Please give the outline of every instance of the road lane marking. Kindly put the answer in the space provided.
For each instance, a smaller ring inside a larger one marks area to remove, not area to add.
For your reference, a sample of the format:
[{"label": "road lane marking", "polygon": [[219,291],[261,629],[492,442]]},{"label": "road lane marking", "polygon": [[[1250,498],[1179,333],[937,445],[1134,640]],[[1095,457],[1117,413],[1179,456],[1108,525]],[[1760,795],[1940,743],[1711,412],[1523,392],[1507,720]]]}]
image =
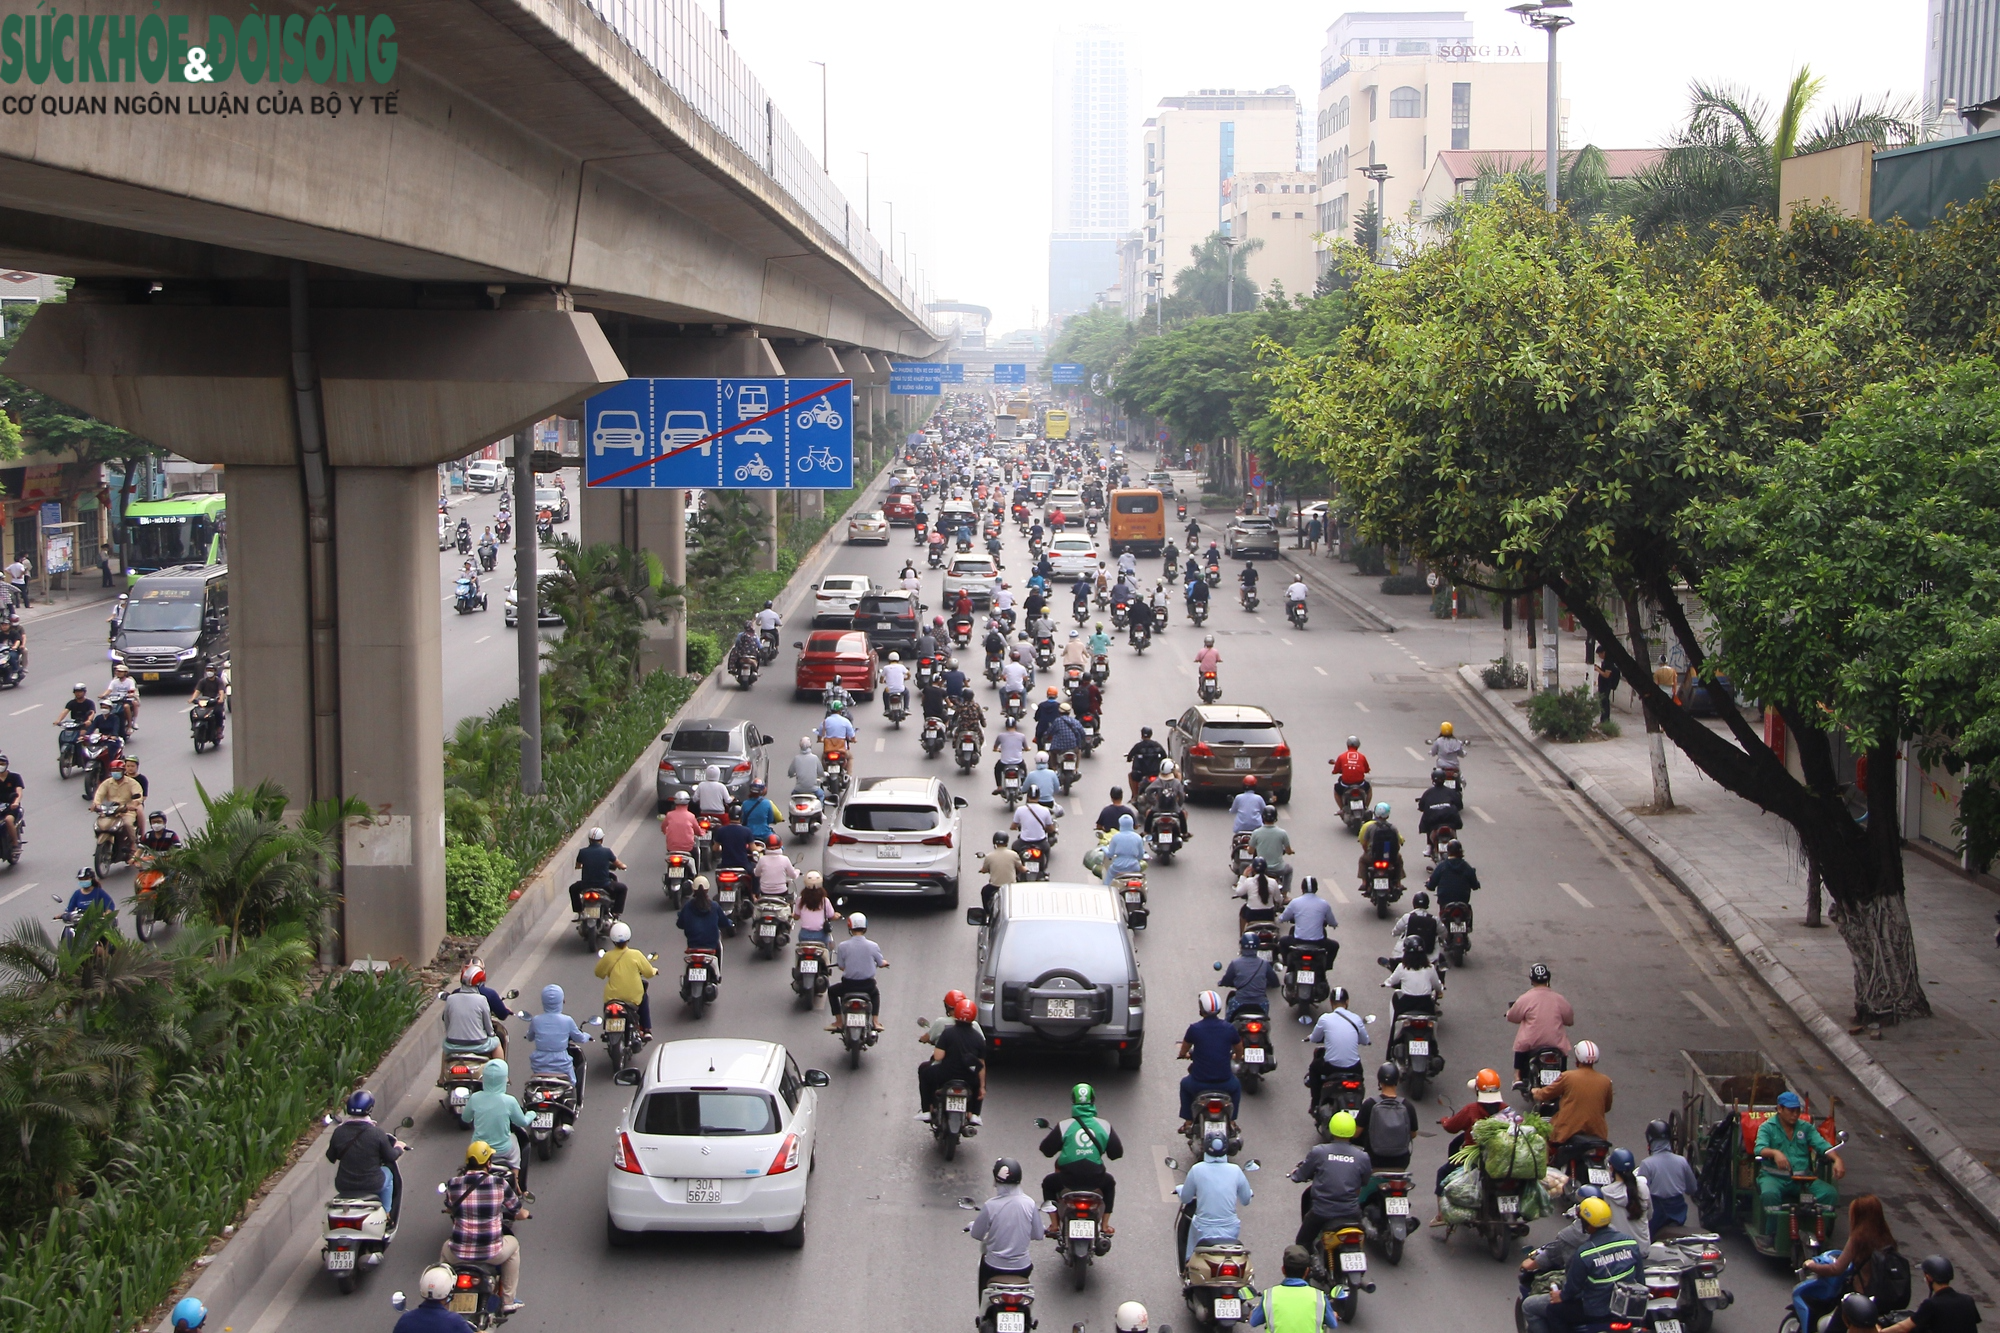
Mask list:
[{"label": "road lane marking", "polygon": [[1350,905],[1353,900],[1347,892],[1335,881],[1327,880],[1322,886],[1336,904],[1343,905]]},{"label": "road lane marking", "polygon": [[1404,746],[1406,753],[1421,764],[1425,761],[1425,756],[1416,751],[1412,747]]},{"label": "road lane marking", "polygon": [[16,888],[10,892],[0,897],[0,906],[3,906],[33,889],[39,886],[39,882],[30,882]]},{"label": "road lane marking", "polygon": [[1682,993],[1685,997],[1717,1026],[1725,1028],[1731,1026],[1724,1017],[1696,992],[1690,989],[1683,989]]},{"label": "road lane marking", "polygon": [[1292,641],[1287,637],[1281,636],[1281,642],[1288,646],[1292,645]]},{"label": "road lane marking", "polygon": [[1324,677],[1328,675],[1324,668],[1315,664],[1313,668],[1316,672]]},{"label": "road lane marking", "polygon": [[1585,896],[1572,885],[1566,882],[1558,882],[1558,887],[1562,889],[1580,905],[1588,910],[1594,906]]},{"label": "road lane marking", "polygon": [[881,753],[885,750],[886,738],[882,737],[876,737],[874,744],[874,752]]},{"label": "road lane marking", "polygon": [[1465,807],[1486,824],[1494,824],[1496,821],[1481,808],[1476,806]]},{"label": "road lane marking", "polygon": [[29,712],[35,711],[36,708],[44,706],[41,705],[30,705],[20,710],[16,710],[8,715],[11,717],[17,717]]},{"label": "road lane marking", "polygon": [[481,644],[490,640],[493,636],[489,634],[481,637],[475,640],[475,646]]},{"label": "road lane marking", "polygon": [[1354,701],[1356,708],[1365,713],[1369,713],[1372,711],[1363,703],[1357,700],[1358,701]]}]

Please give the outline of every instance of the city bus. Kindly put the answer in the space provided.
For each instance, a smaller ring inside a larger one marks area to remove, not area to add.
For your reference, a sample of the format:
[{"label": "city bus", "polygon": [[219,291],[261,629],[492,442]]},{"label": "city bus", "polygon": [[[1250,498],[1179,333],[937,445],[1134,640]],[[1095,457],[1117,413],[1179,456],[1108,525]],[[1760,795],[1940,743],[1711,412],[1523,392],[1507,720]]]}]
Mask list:
[{"label": "city bus", "polygon": [[1068,438],[1070,426],[1070,418],[1066,410],[1051,408],[1045,412],[1043,434],[1047,440],[1060,440]]},{"label": "city bus", "polygon": [[122,520],[123,556],[128,584],[160,569],[184,565],[214,566],[226,562],[225,495],[203,492],[163,500],[135,502],[128,507]]}]

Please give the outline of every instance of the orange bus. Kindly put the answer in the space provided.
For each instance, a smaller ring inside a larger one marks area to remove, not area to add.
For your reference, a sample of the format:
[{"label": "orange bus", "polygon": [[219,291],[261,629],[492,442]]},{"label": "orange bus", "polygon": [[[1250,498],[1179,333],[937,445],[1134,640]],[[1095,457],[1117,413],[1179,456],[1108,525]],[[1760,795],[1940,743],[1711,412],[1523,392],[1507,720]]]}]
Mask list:
[{"label": "orange bus", "polygon": [[1114,556],[1128,549],[1145,554],[1160,554],[1166,541],[1166,499],[1160,491],[1149,489],[1121,489],[1110,492],[1108,511],[1108,540]]}]

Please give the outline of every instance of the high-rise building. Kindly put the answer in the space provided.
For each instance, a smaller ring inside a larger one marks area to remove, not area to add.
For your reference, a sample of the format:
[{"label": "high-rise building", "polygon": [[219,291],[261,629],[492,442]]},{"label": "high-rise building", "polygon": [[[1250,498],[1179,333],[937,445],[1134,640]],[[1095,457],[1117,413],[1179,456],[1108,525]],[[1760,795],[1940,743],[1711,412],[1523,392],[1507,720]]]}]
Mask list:
[{"label": "high-rise building", "polygon": [[1144,123],[1142,138],[1144,181],[1144,267],[1140,276],[1140,292],[1127,298],[1132,317],[1171,293],[1175,275],[1191,264],[1191,251],[1228,225],[1227,181],[1241,174],[1294,172],[1298,166],[1300,115],[1299,98],[1289,86],[1256,92],[1217,88],[1162,99],[1154,116]]},{"label": "high-rise building", "polygon": [[1547,67],[1540,34],[1523,27],[1499,42],[1475,44],[1472,24],[1462,11],[1346,12],[1329,27],[1322,58],[1317,127],[1318,226],[1324,238],[1351,237],[1355,221],[1377,191],[1362,169],[1374,163],[1388,168],[1380,190],[1382,213],[1392,222],[1403,222],[1421,195],[1437,153],[1450,150],[1497,153],[1545,148]]},{"label": "high-rise building", "polygon": [[[2000,110],[2000,59],[2000,0],[1928,0],[1925,65],[1924,108],[1927,117],[1948,121],[1947,111],[1953,109],[1975,129],[1985,127]],[[1962,132],[1960,124],[1945,124],[1946,133]]]},{"label": "high-rise building", "polygon": [[1090,309],[1099,295],[1119,283],[1117,243],[1131,223],[1131,80],[1126,39],[1105,27],[1088,27],[1059,33],[1055,43],[1052,116],[1052,216],[1049,261],[1049,303],[1052,319]]}]

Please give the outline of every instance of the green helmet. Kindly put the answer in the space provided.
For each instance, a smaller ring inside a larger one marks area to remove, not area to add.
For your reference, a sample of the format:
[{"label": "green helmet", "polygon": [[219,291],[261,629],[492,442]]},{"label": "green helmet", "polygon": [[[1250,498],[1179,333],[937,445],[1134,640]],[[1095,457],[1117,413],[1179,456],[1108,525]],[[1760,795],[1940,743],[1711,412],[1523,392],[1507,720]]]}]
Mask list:
[{"label": "green helmet", "polygon": [[1083,1106],[1094,1106],[1095,1098],[1095,1088],[1087,1082],[1080,1082],[1072,1086],[1071,1095],[1072,1105]]},{"label": "green helmet", "polygon": [[845,700],[836,699],[831,704],[830,711],[834,713],[844,713],[846,706]]},{"label": "green helmet", "polygon": [[1352,1139],[1357,1132],[1358,1126],[1355,1118],[1352,1113],[1343,1110],[1333,1115],[1328,1123],[1329,1133],[1336,1139]]}]

